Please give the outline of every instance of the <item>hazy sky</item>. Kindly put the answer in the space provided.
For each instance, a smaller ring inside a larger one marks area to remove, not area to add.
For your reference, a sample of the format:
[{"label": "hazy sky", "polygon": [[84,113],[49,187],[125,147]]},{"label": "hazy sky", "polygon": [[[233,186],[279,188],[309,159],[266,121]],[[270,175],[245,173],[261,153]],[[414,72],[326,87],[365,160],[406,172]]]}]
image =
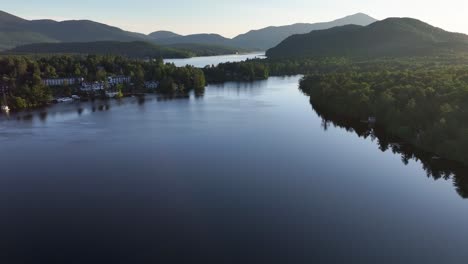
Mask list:
[{"label": "hazy sky", "polygon": [[300,22],[319,22],[328,21],[358,12],[366,13],[378,19],[407,16],[420,19],[447,30],[468,33],[468,21],[466,12],[468,11],[468,0],[447,0],[443,1],[425,0],[314,0],[239,0],[233,1],[207,0],[110,0],[0,0],[0,9],[28,19],[48,18],[57,20],[78,19],[88,19],[120,27],[127,30],[147,33],[159,30],[171,30],[182,34],[199,33],[218,33],[228,37],[234,36],[252,29],[256,29],[271,25],[282,25]]}]

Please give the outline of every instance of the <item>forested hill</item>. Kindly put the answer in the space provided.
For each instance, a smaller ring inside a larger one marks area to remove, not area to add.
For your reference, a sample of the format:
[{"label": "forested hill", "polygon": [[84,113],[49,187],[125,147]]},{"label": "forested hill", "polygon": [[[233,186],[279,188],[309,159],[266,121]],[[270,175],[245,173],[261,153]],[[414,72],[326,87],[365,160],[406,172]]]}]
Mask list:
[{"label": "forested hill", "polygon": [[[196,34],[183,36],[167,31],[157,31],[148,35],[126,31],[119,28],[88,20],[73,20],[60,22],[51,20],[28,20],[0,11],[0,50],[6,50],[21,46],[18,51],[29,52],[33,49],[42,53],[69,53],[71,47],[78,47],[73,53],[85,53],[95,50],[100,54],[104,52],[114,54],[116,50],[124,50],[124,54],[139,57],[143,54],[157,54],[161,51],[165,57],[181,57],[181,55],[173,55],[172,45],[183,46],[179,52],[191,53],[191,56],[218,55],[222,54],[235,53],[241,50],[230,45],[230,40],[216,34]],[[127,48],[136,45],[143,50],[130,52]],[[136,42],[149,42],[163,47],[156,47],[141,43],[136,44]],[[68,43],[63,45],[37,44],[39,43]],[[109,52],[101,49],[108,46]],[[120,42],[133,42],[130,44],[124,44]],[[38,45],[24,46],[30,44]],[[51,48],[59,48],[54,50]]]},{"label": "forested hill", "polygon": [[353,24],[365,26],[377,20],[367,15],[360,13],[334,20],[330,22],[314,23],[298,23],[290,25],[275,27],[272,26],[257,30],[252,30],[246,33],[233,38],[227,38],[217,34],[193,34],[184,36],[168,31],[157,31],[147,35],[139,33],[126,31],[116,27],[93,21],[87,20],[79,20],[57,21],[45,19],[39,20],[29,20],[21,18],[5,12],[0,11],[0,50],[7,50],[18,46],[36,43],[64,43],[69,42],[73,43],[82,42],[113,41],[127,42],[142,41],[154,43],[158,45],[189,44],[216,46],[220,46],[248,50],[265,50],[275,46],[286,38],[292,35],[297,34],[307,33],[313,30],[327,29],[332,27]]},{"label": "forested hill", "polygon": [[128,42],[106,41],[99,42],[90,42],[68,43],[40,43],[21,46],[8,51],[9,54],[86,54],[109,55],[118,55],[133,58],[185,58],[198,55],[198,54],[193,53],[187,48],[183,50],[168,47],[164,47],[145,42]]},{"label": "forested hill", "polygon": [[377,20],[363,13],[353,14],[330,22],[312,23],[299,23],[290,25],[275,27],[268,27],[257,30],[253,30],[232,39],[232,45],[247,48],[265,50],[274,47],[287,38],[296,34],[303,34],[308,33],[314,30],[320,30],[332,28],[334,27],[347,25],[351,24],[365,26],[377,21]]},{"label": "forested hill", "polygon": [[182,36],[178,34],[170,31],[166,31],[162,30],[160,31],[158,31],[150,33],[148,36],[155,40],[167,39],[170,38],[176,37],[180,37]]},{"label": "forested hill", "polygon": [[468,52],[468,36],[463,34],[449,32],[412,18],[390,18],[376,22],[368,26],[349,25],[325,30],[314,31],[307,34],[295,35],[288,38],[274,48],[267,51],[267,57],[272,58],[299,57],[346,56],[368,57],[383,56],[421,56],[434,55],[442,53],[464,52]]},{"label": "forested hill", "polygon": [[288,37],[295,34],[299,34],[308,33],[314,30],[328,29],[333,27],[353,24],[365,26],[377,21],[377,20],[363,13],[356,14],[337,19],[331,22],[311,23],[298,23],[290,25],[280,26],[271,26],[256,30],[252,30],[244,34],[239,35],[231,39],[215,34],[195,34],[184,36],[168,31],[159,31],[149,34],[158,44],[169,44],[192,43],[200,44],[221,45],[235,47],[252,50],[266,50],[275,46]]},{"label": "forested hill", "polygon": [[175,36],[167,38],[160,38],[155,40],[155,44],[156,43],[160,45],[183,44],[196,44],[211,45],[226,46],[230,46],[230,39],[229,39],[217,34],[191,34],[193,35],[179,36]]},{"label": "forested hill", "polygon": [[115,55],[124,56],[130,58],[185,58],[197,56],[210,56],[224,54],[232,54],[243,50],[221,46],[197,44],[176,44],[161,46],[146,42],[139,41],[131,42],[104,41],[98,42],[57,43],[39,43],[20,46],[5,52],[7,54],[68,54],[86,54],[109,55]]},{"label": "forested hill", "polygon": [[21,45],[44,42],[80,42],[103,41],[131,41],[148,40],[148,35],[125,31],[119,28],[88,20],[73,20],[60,22],[51,20],[26,20],[4,12],[0,11],[0,49],[6,49],[15,47]]}]

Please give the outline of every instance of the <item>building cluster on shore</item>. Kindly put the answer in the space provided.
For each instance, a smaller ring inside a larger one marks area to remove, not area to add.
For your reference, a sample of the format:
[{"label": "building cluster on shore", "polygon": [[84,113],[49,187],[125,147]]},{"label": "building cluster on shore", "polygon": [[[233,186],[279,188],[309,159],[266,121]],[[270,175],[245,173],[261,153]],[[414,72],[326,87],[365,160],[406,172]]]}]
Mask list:
[{"label": "building cluster on shore", "polygon": [[[109,76],[106,81],[85,82],[84,78],[79,77],[67,78],[50,78],[42,80],[43,84],[50,87],[70,87],[68,86],[76,87],[78,92],[89,94],[94,94],[98,93],[105,92],[106,96],[112,98],[117,96],[119,92],[116,88],[120,85],[133,86],[132,82],[131,77],[122,75],[116,76]],[[159,82],[155,81],[146,81],[143,86],[148,90],[156,90],[159,86]],[[66,101],[73,98],[66,97],[62,98],[55,98],[59,102]]]},{"label": "building cluster on shore", "polygon": [[121,84],[131,84],[131,77],[120,75],[122,76],[111,76],[107,78],[107,81],[93,82],[85,82],[84,78],[79,77],[67,78],[53,78],[43,79],[42,81],[44,85],[52,87],[65,86],[74,86],[79,85],[81,90],[84,91],[98,90],[102,90],[106,87],[112,87]]},{"label": "building cluster on shore", "polygon": [[65,86],[76,85],[81,83],[85,80],[82,78],[52,78],[48,79],[43,79],[42,82],[44,85],[49,86]]}]

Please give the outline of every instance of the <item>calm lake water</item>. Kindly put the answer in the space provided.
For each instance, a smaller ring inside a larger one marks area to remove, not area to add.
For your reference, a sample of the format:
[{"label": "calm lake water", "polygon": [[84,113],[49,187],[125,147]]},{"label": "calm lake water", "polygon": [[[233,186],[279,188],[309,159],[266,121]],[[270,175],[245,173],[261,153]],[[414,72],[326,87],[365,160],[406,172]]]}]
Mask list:
[{"label": "calm lake water", "polygon": [[248,59],[261,58],[265,58],[265,52],[256,52],[258,53],[241,54],[231,55],[215,56],[199,57],[184,59],[169,59],[163,60],[167,63],[174,63],[176,66],[181,67],[188,65],[191,65],[200,68],[202,68],[208,65],[217,65],[220,63],[233,62],[237,62],[244,61]]},{"label": "calm lake water", "polygon": [[0,120],[0,263],[174,263],[180,261],[192,263],[464,263],[468,256],[468,228],[468,201],[461,198],[460,178],[435,179],[428,175],[421,162],[411,159],[405,165],[400,154],[389,150],[382,152],[372,135],[366,138],[322,120],[298,88],[300,76],[247,83],[232,83],[208,86],[204,97],[166,101],[150,95],[146,99],[130,98],[119,101],[76,103],[58,105],[43,111],[14,115]]}]

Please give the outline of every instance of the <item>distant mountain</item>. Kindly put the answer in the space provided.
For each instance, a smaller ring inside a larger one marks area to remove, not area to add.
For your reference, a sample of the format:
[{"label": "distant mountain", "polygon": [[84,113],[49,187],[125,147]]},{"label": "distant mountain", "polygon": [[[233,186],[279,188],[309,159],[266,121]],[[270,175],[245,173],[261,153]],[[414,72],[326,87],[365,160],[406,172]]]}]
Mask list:
[{"label": "distant mountain", "polygon": [[198,54],[193,53],[188,49],[183,50],[169,47],[161,47],[151,43],[138,41],[138,42],[99,41],[101,42],[89,42],[67,43],[39,43],[20,46],[8,51],[9,54],[86,54],[109,55],[119,55],[134,58],[185,58],[198,55]]},{"label": "distant mountain", "polygon": [[32,31],[31,29],[27,27],[29,21],[20,18],[4,12],[0,10],[0,50],[8,49],[9,48],[28,43],[43,42],[55,42],[56,40],[40,33]]},{"label": "distant mountain", "polygon": [[314,30],[328,29],[333,27],[347,25],[351,24],[365,26],[377,21],[377,20],[365,14],[359,13],[354,15],[349,16],[329,22],[310,24],[303,23],[277,27],[269,27],[257,30],[253,30],[247,33],[237,36],[232,40],[231,45],[251,49],[265,50],[274,47],[288,37],[297,34],[301,34],[308,33]]},{"label": "distant mountain", "polygon": [[232,39],[226,38],[216,34],[197,34],[182,36],[172,32],[164,31],[159,31],[152,33],[148,36],[155,38],[155,42],[161,45],[176,44],[184,44],[188,43],[236,47],[246,50],[265,50],[275,46],[288,37],[295,34],[299,34],[308,33],[314,30],[326,29],[338,26],[351,24],[360,25],[368,25],[378,20],[367,15],[360,13],[349,16],[329,22],[322,23],[308,24],[304,23],[278,27],[269,27],[262,29],[249,31],[248,33],[242,34]]},{"label": "distant mountain", "polygon": [[179,36],[163,39],[156,40],[156,43],[161,45],[180,44],[200,44],[211,45],[226,46],[230,46],[230,42],[231,40],[220,35],[216,34],[194,34],[190,35],[184,36]]},{"label": "distant mountain", "polygon": [[17,25],[19,24],[23,24],[27,22],[28,21],[21,18],[10,14],[3,11],[0,11],[0,29],[4,29],[13,28]]},{"label": "distant mountain", "polygon": [[147,35],[123,30],[119,28],[96,22],[87,20],[74,20],[59,22],[51,20],[26,20],[4,12],[0,11],[0,50],[10,49],[22,45],[37,43],[57,43],[68,42],[72,43],[83,42],[94,42],[109,41],[126,42],[143,41],[155,43],[159,45],[192,44],[194,49],[199,49],[201,45],[208,45],[204,48],[210,52],[217,50],[212,47],[223,47],[227,49],[260,50],[264,50],[273,47],[291,35],[301,33],[307,33],[313,30],[330,28],[336,26],[351,24],[362,25],[370,24],[376,20],[364,14],[357,14],[330,22],[325,23],[307,24],[296,24],[288,26],[278,27],[269,27],[264,29],[251,31],[245,34],[240,35],[232,39],[226,38],[217,34],[196,34],[184,36],[168,31],[157,31]]},{"label": "distant mountain", "polygon": [[[167,31],[160,31],[154,32],[148,35],[125,31],[119,28],[87,20],[74,20],[59,22],[51,20],[26,20],[4,12],[0,11],[0,50],[7,50],[19,46],[38,43],[48,43],[45,45],[37,45],[21,47],[22,50],[33,48],[37,50],[40,47],[43,51],[52,52],[54,51],[49,49],[54,47],[64,49],[56,52],[68,52],[70,47],[82,47],[85,51],[89,48],[103,45],[103,42],[107,42],[105,46],[113,44],[117,45],[113,50],[119,50],[124,45],[118,42],[130,42],[141,41],[150,42],[169,47],[174,44],[183,45],[183,50],[192,54],[211,55],[227,54],[227,52],[234,53],[240,49],[229,47],[223,47],[229,45],[230,40],[219,35],[215,34],[198,34],[183,36]],[[49,43],[71,43],[71,45],[52,45]],[[89,45],[76,45],[80,42],[94,42]]]},{"label": "distant mountain", "polygon": [[8,49],[20,45],[45,42],[80,42],[103,41],[134,41],[149,40],[150,38],[143,34],[136,33],[125,31],[121,29],[103,24],[87,20],[78,20],[58,22],[51,20],[26,20],[12,15],[0,10],[0,49]]},{"label": "distant mountain", "polygon": [[157,32],[150,33],[148,36],[155,40],[158,40],[171,38],[178,37],[182,37],[182,36],[176,33],[168,31],[155,31]]},{"label": "distant mountain", "polygon": [[124,41],[147,40],[147,36],[143,34],[125,31],[119,28],[87,20],[75,20],[59,22],[51,20],[35,20],[29,22],[27,26],[31,31],[40,33],[44,35],[62,42],[80,42],[103,41]]},{"label": "distant mountain", "polygon": [[368,26],[349,25],[325,30],[314,31],[307,34],[295,35],[288,38],[276,47],[268,50],[267,56],[273,58],[289,57],[334,56],[409,56],[430,55],[447,52],[464,52],[468,51],[468,36],[463,34],[448,32],[418,20],[410,18],[389,18],[382,21],[376,22]]}]

